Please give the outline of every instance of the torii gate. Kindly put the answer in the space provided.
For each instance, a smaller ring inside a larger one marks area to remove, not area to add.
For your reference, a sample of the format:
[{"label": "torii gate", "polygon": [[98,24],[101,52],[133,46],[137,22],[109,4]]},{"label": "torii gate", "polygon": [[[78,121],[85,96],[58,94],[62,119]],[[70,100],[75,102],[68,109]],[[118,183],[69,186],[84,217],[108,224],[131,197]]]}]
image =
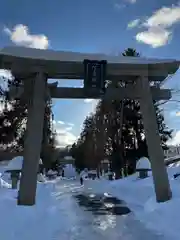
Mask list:
[{"label": "torii gate", "polygon": [[[18,205],[34,205],[36,193],[38,163],[40,155],[42,137],[47,81],[48,78],[59,79],[85,79],[84,85],[89,88],[65,88],[51,87],[49,88],[51,96],[55,98],[94,98],[116,99],[121,100],[125,98],[132,99],[139,99],[143,118],[145,132],[152,169],[156,198],[159,203],[170,199],[172,195],[164,162],[164,157],[158,130],[154,106],[152,100],[167,100],[171,98],[171,94],[170,90],[157,87],[151,87],[149,81],[163,81],[169,74],[173,74],[179,69],[179,62],[174,60],[165,60],[117,56],[109,56],[102,54],[88,54],[47,50],[43,50],[20,47],[5,47],[0,52],[0,69],[7,69],[11,70],[13,75],[25,79],[24,84],[24,89],[26,96],[31,96],[29,104],[27,129],[27,133],[25,141],[24,157],[23,168],[18,199]],[[127,87],[116,88],[109,88],[105,92],[103,86],[105,79],[115,81],[122,80],[126,81],[132,78],[136,77],[135,84]],[[92,74],[92,70],[95,71],[95,75]],[[105,70],[107,64],[107,72]]]}]

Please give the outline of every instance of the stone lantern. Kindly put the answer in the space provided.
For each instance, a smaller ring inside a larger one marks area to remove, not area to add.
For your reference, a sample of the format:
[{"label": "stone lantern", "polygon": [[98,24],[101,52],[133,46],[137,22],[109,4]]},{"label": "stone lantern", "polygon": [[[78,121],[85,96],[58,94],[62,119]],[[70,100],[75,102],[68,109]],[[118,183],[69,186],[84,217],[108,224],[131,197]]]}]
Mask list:
[{"label": "stone lantern", "polygon": [[[12,184],[12,189],[17,189],[18,183],[19,179],[20,180],[22,168],[23,160],[24,159],[23,156],[17,156],[13,158],[9,163],[6,168],[5,172],[10,173],[10,176]],[[42,160],[40,159],[39,163],[40,165],[42,164]]]},{"label": "stone lantern", "polygon": [[6,172],[9,173],[10,173],[10,175],[12,183],[12,189],[17,189],[18,180],[20,179],[20,175],[22,167],[23,160],[23,156],[16,156],[18,157],[14,157],[9,163],[6,168]]},{"label": "stone lantern", "polygon": [[137,161],[136,166],[136,172],[140,173],[139,174],[139,178],[142,179],[147,178],[148,176],[148,172],[151,171],[151,165],[149,159],[145,157],[142,157]]}]

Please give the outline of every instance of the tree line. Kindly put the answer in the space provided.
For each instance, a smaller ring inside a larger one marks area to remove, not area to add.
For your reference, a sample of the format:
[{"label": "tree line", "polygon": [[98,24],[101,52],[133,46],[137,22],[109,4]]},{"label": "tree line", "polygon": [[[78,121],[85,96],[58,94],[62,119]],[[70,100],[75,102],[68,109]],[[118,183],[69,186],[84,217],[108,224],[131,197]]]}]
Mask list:
[{"label": "tree line", "polygon": [[[116,173],[116,178],[129,175],[135,172],[137,158],[138,159],[143,156],[149,157],[148,154],[147,147],[139,101],[135,100],[126,99],[121,101],[115,100],[109,101],[103,100],[99,100],[96,107],[95,112],[86,117],[84,121],[82,130],[78,139],[72,146],[70,150],[71,155],[75,158],[76,169],[81,170],[86,167],[90,169],[98,169],[101,161],[104,159],[108,159],[110,163],[110,169]],[[162,110],[158,105],[158,102],[154,101],[154,103],[162,146],[163,150],[168,148],[166,143],[172,136],[172,131],[166,126]],[[107,87],[116,87],[116,88],[130,84],[133,84],[133,79],[131,79],[126,83],[122,80],[112,84],[111,80],[107,82]],[[126,57],[138,57],[141,55],[134,49],[128,48],[121,54]]]},{"label": "tree line", "polygon": [[[10,94],[10,87],[15,86],[17,87],[22,85],[24,80],[19,78],[13,77],[9,79],[2,77],[1,79],[0,96],[2,108],[0,114],[0,140],[1,150],[13,151],[20,152],[24,150],[24,140],[26,136],[26,130],[28,111],[28,99],[25,92],[23,93],[21,98],[17,98],[12,100]],[[41,151],[41,156],[45,169],[51,168],[51,163],[52,153],[55,148],[55,132],[53,132],[52,123],[53,118],[52,107],[52,102],[50,98],[47,98],[44,117],[43,137]],[[7,85],[4,89],[3,85]]]}]

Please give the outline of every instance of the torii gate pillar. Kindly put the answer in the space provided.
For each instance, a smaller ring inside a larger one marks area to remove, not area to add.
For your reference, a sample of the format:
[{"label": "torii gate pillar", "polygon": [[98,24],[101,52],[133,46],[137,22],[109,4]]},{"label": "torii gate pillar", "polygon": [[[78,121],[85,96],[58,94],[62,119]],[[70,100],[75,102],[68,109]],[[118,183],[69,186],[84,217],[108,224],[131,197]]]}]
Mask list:
[{"label": "torii gate pillar", "polygon": [[149,84],[148,77],[140,77],[137,82],[139,93],[141,94],[140,103],[142,114],[146,138],[148,149],[149,156],[151,164],[152,171],[157,203],[158,202],[164,202],[172,198],[172,194],[169,183],[168,176],[165,165],[164,160],[164,156],[161,144],[157,122],[156,114],[153,102]]},{"label": "torii gate pillar", "polygon": [[45,102],[46,87],[47,81],[45,75],[41,72],[36,74],[35,79],[31,80],[31,89],[32,93],[31,98],[29,104],[27,125],[25,142],[24,151],[24,158],[22,170],[22,174],[20,182],[20,187],[18,199],[18,205],[34,205],[36,196],[37,179],[37,175],[39,163],[41,149],[42,139],[43,126],[44,122]]}]

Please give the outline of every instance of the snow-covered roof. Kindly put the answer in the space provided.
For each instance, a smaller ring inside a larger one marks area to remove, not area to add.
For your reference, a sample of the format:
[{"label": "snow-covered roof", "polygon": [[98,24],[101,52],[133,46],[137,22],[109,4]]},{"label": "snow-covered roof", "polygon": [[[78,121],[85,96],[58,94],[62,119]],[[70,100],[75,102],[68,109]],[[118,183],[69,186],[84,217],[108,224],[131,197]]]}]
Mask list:
[{"label": "snow-covered roof", "polygon": [[[21,170],[22,168],[23,160],[23,156],[19,156],[15,157],[10,161],[9,162],[5,169],[7,170],[5,171],[17,170]],[[40,158],[39,163],[40,164],[42,164],[42,160]]]},{"label": "snow-covered roof", "polygon": [[136,170],[146,169],[151,170],[151,165],[149,159],[145,157],[143,157],[139,159],[136,164]]},{"label": "snow-covered roof", "polygon": [[18,156],[14,158],[9,162],[9,163],[6,168],[7,171],[14,170],[21,170],[22,169],[23,157],[24,156]]},{"label": "snow-covered roof", "polygon": [[89,53],[69,52],[61,51],[36,49],[16,46],[17,47],[6,47],[0,50],[0,68],[6,68],[10,70],[13,69],[16,74],[28,74],[34,71],[36,72],[39,67],[45,71],[49,78],[60,79],[82,79],[84,76],[84,69],[83,62],[85,59],[92,60],[105,60],[108,62],[107,69],[107,79],[111,80],[120,78],[119,77],[133,75],[137,76],[138,75],[144,73],[144,69],[148,71],[148,76],[152,78],[151,81],[162,81],[169,75],[173,74],[179,69],[180,61],[172,59],[157,59],[141,57],[125,57],[121,55],[117,56],[100,53]]},{"label": "snow-covered roof", "polygon": [[174,62],[177,60],[171,59],[156,59],[141,57],[127,57],[121,56],[123,55],[117,56],[109,55],[101,53],[84,53],[63,51],[47,50],[38,49],[23,47],[15,47],[9,46],[11,47],[4,47],[4,48],[0,50],[0,55],[5,55],[19,57],[34,59],[47,60],[69,62],[77,61],[78,62],[83,62],[84,59],[95,60],[107,60],[109,64],[110,63],[141,64],[166,63],[164,62]]}]

